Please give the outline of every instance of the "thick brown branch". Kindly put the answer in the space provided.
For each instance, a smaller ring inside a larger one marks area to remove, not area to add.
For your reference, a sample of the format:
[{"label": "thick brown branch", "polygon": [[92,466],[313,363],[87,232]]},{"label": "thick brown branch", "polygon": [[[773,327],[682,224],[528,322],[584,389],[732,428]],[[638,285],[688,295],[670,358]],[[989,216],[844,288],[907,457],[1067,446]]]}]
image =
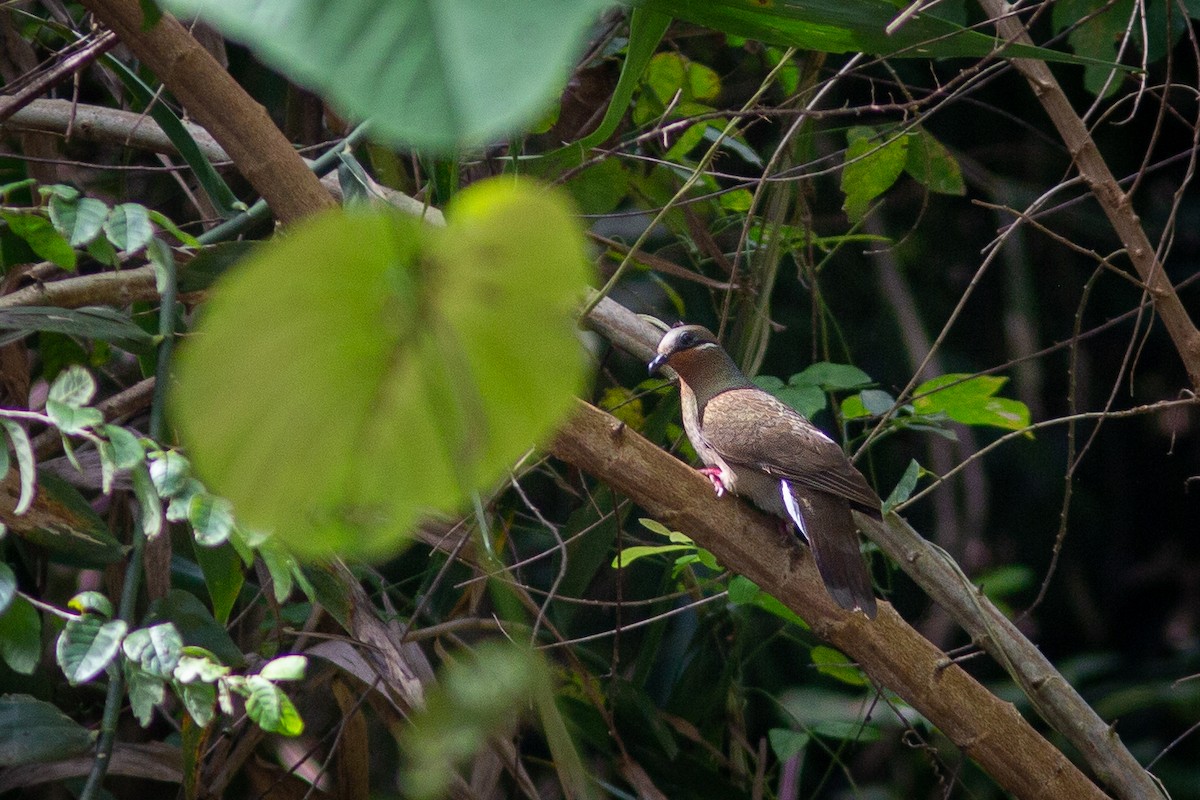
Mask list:
[{"label": "thick brown branch", "polygon": [[[1037,649],[994,605],[971,585],[950,557],[920,536],[895,514],[885,526],[858,514],[863,531],[1006,670],[1029,697],[1037,711],[1077,749],[1096,774],[1123,797],[1148,797],[1158,795],[1153,781],[1112,730]],[[605,298],[595,308],[587,322],[617,345],[642,360],[650,359],[659,334],[647,323],[615,301]]]},{"label": "thick brown branch", "polygon": [[687,533],[725,565],[755,582],[805,619],[819,635],[855,659],[874,680],[901,695],[989,773],[1005,789],[1022,798],[1098,798],[1106,796],[1058,750],[1036,733],[1011,704],[999,700],[912,628],[885,601],[874,621],[839,609],[829,597],[809,555],[793,539],[781,535],[775,523],[732,497],[715,499],[708,484],[696,472],[601,410],[581,402],[575,414],[550,447],[553,454],[614,487],[671,528]]},{"label": "thick brown branch", "polygon": [[286,223],[336,204],[273,122],[264,107],[252,99],[175,18],[165,13],[151,30],[143,30],[143,13],[139,0],[84,0],[84,5],[145,63],[183,104],[194,119],[207,129],[233,160],[240,171],[269,204],[277,219]]},{"label": "thick brown branch", "polygon": [[[1155,308],[1183,362],[1194,391],[1200,391],[1200,334],[1166,274],[1163,266],[1132,205],[1130,197],[1122,190],[1091,135],[1047,65],[1042,60],[1012,59],[1014,65],[1027,80],[1073,157],[1074,163],[1120,239],[1140,279],[1146,286]],[[981,5],[994,21],[1001,36],[1007,40],[1029,45],[1033,43],[1019,18],[1012,13],[1012,7],[1003,0],[980,0]]]}]

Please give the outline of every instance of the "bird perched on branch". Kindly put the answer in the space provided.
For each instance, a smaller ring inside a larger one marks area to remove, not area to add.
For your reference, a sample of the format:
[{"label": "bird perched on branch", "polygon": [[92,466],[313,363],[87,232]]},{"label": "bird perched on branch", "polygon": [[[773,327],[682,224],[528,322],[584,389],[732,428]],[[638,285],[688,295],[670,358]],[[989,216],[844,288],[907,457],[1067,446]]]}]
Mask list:
[{"label": "bird perched on branch", "polygon": [[811,547],[817,568],[833,600],[844,609],[859,610],[874,619],[876,603],[851,512],[852,507],[881,519],[881,500],[833,440],[793,409],[753,384],[741,371],[706,327],[687,325],[671,329],[662,338],[649,368],[652,374],[666,364],[679,376],[683,423],[690,441],[705,465],[700,471],[710,479],[719,497],[727,491],[750,500],[761,509],[785,520],[790,519]]}]

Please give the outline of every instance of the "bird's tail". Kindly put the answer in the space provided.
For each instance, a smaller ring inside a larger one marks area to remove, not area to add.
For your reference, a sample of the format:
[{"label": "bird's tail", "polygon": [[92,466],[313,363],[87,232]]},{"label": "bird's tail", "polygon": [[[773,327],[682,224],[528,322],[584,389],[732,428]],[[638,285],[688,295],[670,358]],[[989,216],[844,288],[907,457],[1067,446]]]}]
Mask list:
[{"label": "bird's tail", "polygon": [[781,487],[787,511],[809,543],[819,572],[832,599],[845,610],[860,610],[873,620],[877,608],[870,578],[859,545],[859,536],[851,514],[849,502],[844,498],[822,492],[800,490],[784,480]]}]

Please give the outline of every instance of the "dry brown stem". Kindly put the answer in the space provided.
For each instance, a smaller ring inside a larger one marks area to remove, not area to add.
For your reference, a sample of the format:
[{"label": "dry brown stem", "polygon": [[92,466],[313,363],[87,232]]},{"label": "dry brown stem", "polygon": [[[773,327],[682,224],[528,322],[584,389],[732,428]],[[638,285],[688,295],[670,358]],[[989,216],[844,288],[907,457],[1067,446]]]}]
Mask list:
[{"label": "dry brown stem", "polygon": [[165,13],[151,29],[143,30],[143,12],[138,0],[84,0],[83,4],[149,67],[181,102],[195,120],[208,130],[234,161],[239,170],[267,202],[278,220],[284,224],[336,204],[273,122],[264,107],[252,99],[218,62],[199,44],[175,18]]},{"label": "dry brown stem", "polygon": [[[1131,196],[1124,191],[1114,176],[1084,122],[1077,113],[1046,63],[1038,60],[1012,59],[1012,63],[1026,79],[1056,128],[1084,182],[1088,186],[1122,243],[1135,271],[1152,299],[1154,306],[1183,362],[1194,391],[1200,391],[1200,335],[1168,277],[1156,251],[1133,208]],[[981,6],[992,18],[1003,39],[1031,45],[1032,40],[1011,6],[1003,0],[980,0]]]}]

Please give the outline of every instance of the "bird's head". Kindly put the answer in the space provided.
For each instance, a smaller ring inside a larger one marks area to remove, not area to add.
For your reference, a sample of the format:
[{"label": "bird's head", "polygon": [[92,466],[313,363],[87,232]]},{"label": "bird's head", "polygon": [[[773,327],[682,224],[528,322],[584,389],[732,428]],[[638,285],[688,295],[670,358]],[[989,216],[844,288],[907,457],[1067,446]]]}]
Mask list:
[{"label": "bird's head", "polygon": [[711,357],[709,354],[723,352],[713,333],[704,327],[696,325],[686,325],[670,329],[662,338],[657,348],[657,355],[649,362],[649,372],[654,373],[664,365],[670,366],[678,372],[687,371],[687,365]]}]

